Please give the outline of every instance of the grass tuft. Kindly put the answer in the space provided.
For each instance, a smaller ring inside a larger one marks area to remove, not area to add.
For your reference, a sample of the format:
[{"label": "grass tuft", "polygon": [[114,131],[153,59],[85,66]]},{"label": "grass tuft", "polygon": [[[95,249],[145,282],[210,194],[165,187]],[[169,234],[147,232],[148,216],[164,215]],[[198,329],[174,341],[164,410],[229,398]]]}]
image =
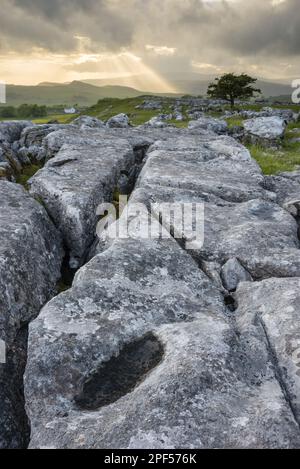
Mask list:
[{"label": "grass tuft", "polygon": [[33,165],[28,165],[24,167],[22,171],[18,176],[16,180],[17,183],[23,185],[27,191],[29,187],[28,184],[29,179],[34,176],[35,173],[40,170],[43,166],[43,164],[31,164]]},{"label": "grass tuft", "polygon": [[287,140],[283,143],[282,149],[270,149],[262,147],[258,145],[248,145],[248,148],[253,158],[257,161],[265,175],[271,175],[276,174],[280,172],[284,172],[293,171],[300,167],[300,143],[292,143]]},{"label": "grass tuft", "polygon": [[243,126],[244,120],[246,120],[240,117],[233,117],[235,116],[228,118],[225,119],[228,124],[229,128],[232,128],[238,126]]}]

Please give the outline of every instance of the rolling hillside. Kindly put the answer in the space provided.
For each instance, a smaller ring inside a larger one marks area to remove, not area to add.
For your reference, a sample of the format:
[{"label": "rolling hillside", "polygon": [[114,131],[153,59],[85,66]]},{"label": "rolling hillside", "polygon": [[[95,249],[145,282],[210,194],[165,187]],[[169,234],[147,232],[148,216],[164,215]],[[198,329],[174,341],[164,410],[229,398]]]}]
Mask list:
[{"label": "rolling hillside", "polygon": [[56,105],[65,105],[72,106],[76,104],[80,106],[90,106],[96,103],[99,99],[111,97],[116,98],[133,98],[139,96],[144,93],[129,87],[117,86],[108,86],[98,87],[82,82],[75,81],[68,84],[45,83],[35,86],[25,86],[7,85],[7,105],[16,106],[23,104],[34,104],[51,106]]},{"label": "rolling hillside", "polygon": [[[150,92],[141,91],[126,85],[126,82],[121,79],[118,85],[116,79],[110,85],[104,84],[105,80],[93,80],[91,83],[76,81],[69,83],[42,83],[36,86],[7,85],[7,106],[18,106],[22,104],[34,104],[52,106],[58,105],[88,107],[98,102],[99,99],[110,98],[126,99],[127,98],[135,98],[140,96],[154,94]],[[205,95],[209,84],[213,80],[208,78],[191,79],[187,79],[176,77],[171,84],[178,90],[179,95],[185,94],[198,95]],[[289,85],[277,82],[258,80],[257,85],[262,90],[264,97],[287,96],[291,95],[292,89]],[[161,94],[161,96],[168,96],[173,97],[177,95],[173,94]]]},{"label": "rolling hillside", "polygon": [[[209,84],[214,80],[215,76],[211,75],[202,75],[195,73],[187,73],[184,72],[175,74],[167,76],[168,82],[181,94],[202,95],[206,94]],[[267,98],[281,96],[290,96],[292,92],[291,85],[282,81],[275,81],[259,78],[257,84],[258,88],[262,89],[262,94]],[[95,86],[102,87],[108,85],[119,85],[127,87],[131,82],[135,80],[135,77],[121,77],[108,80],[104,79],[85,80],[85,83]],[[143,94],[147,94],[144,91]]]}]

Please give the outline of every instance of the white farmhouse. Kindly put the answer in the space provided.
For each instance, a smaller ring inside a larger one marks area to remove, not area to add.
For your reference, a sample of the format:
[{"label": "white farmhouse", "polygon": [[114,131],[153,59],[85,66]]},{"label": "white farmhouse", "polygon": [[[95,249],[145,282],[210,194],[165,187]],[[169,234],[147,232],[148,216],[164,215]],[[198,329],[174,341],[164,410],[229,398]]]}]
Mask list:
[{"label": "white farmhouse", "polygon": [[64,111],[65,114],[76,114],[77,111],[76,110],[73,106],[72,108],[65,108]]}]

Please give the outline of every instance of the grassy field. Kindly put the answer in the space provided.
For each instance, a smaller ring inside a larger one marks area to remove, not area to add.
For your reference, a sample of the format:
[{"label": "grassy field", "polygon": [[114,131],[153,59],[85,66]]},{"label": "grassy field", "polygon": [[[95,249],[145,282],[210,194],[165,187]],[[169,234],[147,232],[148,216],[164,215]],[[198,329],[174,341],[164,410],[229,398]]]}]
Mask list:
[{"label": "grassy field", "polygon": [[45,83],[35,86],[25,86],[7,85],[6,89],[7,97],[7,103],[11,106],[18,106],[25,103],[29,104],[34,103],[40,105],[54,106],[60,104],[67,106],[91,106],[100,99],[108,97],[124,98],[129,97],[133,98],[142,94],[142,92],[129,87],[117,86],[103,86],[101,87],[78,81],[74,81],[71,83]]},{"label": "grassy field", "polygon": [[[102,120],[106,120],[118,114],[123,113],[128,114],[130,121],[133,125],[139,125],[143,124],[159,114],[168,114],[172,113],[171,105],[172,105],[174,101],[170,99],[169,104],[166,104],[162,110],[151,110],[137,109],[137,106],[141,105],[145,101],[145,97],[139,97],[131,99],[116,99],[112,98],[100,100],[98,103],[90,108],[84,113]],[[167,122],[177,126],[178,127],[186,127],[188,123],[187,121],[180,122],[173,120]],[[186,118],[185,109],[182,113]]]},{"label": "grassy field", "polygon": [[[247,145],[253,157],[258,162],[265,174],[274,174],[285,171],[291,171],[300,166],[300,143],[290,142],[294,138],[300,137],[300,122],[289,124],[281,149],[270,149],[254,145]],[[117,99],[109,98],[100,100],[97,104],[88,109],[84,113],[98,118],[104,121],[117,114],[124,113],[128,115],[133,125],[141,125],[160,113],[167,114],[172,113],[172,109],[173,99],[167,100],[165,105],[162,110],[152,110],[136,109],[145,101],[145,96],[141,97],[124,99]],[[245,119],[238,116],[234,116],[226,119],[230,128],[237,126],[242,126]],[[183,114],[186,120],[180,122],[173,120],[167,122],[181,128],[187,127],[189,120],[187,114],[187,109],[183,108]],[[236,108],[239,109],[258,111],[262,110],[263,105],[256,104]],[[61,121],[59,116],[52,116],[53,119],[57,118],[60,122],[69,122],[76,116],[62,116]],[[291,106],[275,105],[274,108],[283,109],[291,108]],[[215,117],[219,117],[224,113],[224,109],[223,112],[209,113]],[[292,109],[296,112],[300,112],[300,105],[294,105]],[[230,106],[226,107],[229,111]]]},{"label": "grassy field", "polygon": [[249,145],[248,147],[253,158],[257,161],[261,168],[264,174],[269,175],[276,174],[280,172],[292,171],[300,167],[300,143],[295,143],[291,144],[285,142],[281,149],[276,150],[268,149],[261,147],[257,145]]},{"label": "grassy field", "polygon": [[[281,148],[277,149],[272,149],[257,145],[247,145],[253,158],[258,162],[264,174],[269,175],[276,174],[280,172],[292,171],[300,167],[300,142],[293,142],[292,140],[296,138],[300,138],[300,122],[288,124]],[[243,126],[244,118],[234,116],[226,119],[230,129],[231,127],[238,126]],[[284,109],[290,108],[290,106],[275,106],[273,107]],[[300,111],[300,106],[294,106],[295,112]]]},{"label": "grassy field", "polygon": [[[265,174],[274,174],[285,171],[291,171],[300,166],[300,143],[291,141],[295,138],[300,138],[300,122],[290,124],[287,128],[285,136],[281,148],[277,149],[266,148],[258,145],[247,145],[253,157],[259,164]],[[107,98],[99,100],[97,104],[85,110],[82,114],[86,114],[100,119],[105,121],[114,116],[121,113],[125,113],[129,116],[131,124],[135,125],[139,125],[143,124],[159,114],[171,114],[173,110],[174,99],[170,98],[168,99],[164,98],[164,107],[160,110],[146,110],[137,108],[147,99],[152,99],[148,96],[140,96],[138,97],[122,99],[112,98]],[[57,121],[62,124],[71,123],[79,115],[70,115],[54,113],[42,118],[32,120],[37,124],[44,124],[50,121]],[[189,120],[187,114],[187,109],[183,108],[184,121],[171,120],[167,122],[179,128],[187,127]],[[242,126],[245,119],[238,116],[234,116],[226,119],[230,128],[237,126]],[[29,167],[20,177],[20,183],[26,185],[27,181],[38,168],[34,167]],[[247,110],[260,111],[263,105],[256,104],[254,105],[249,105],[237,108]],[[286,109],[292,107],[295,112],[300,112],[300,105],[289,106],[277,105],[273,108]],[[214,117],[221,117],[226,109],[230,109],[230,105],[218,113],[214,111],[208,114]]]},{"label": "grassy field", "polygon": [[241,117],[234,116],[234,117],[227,118],[225,119],[228,124],[229,128],[232,128],[236,126],[243,126],[243,123],[245,119]]},{"label": "grassy field", "polygon": [[54,115],[49,115],[45,117],[41,118],[33,119],[32,122],[36,124],[45,124],[51,121],[56,121],[60,123],[61,124],[67,124],[72,122],[75,118],[79,116],[79,114],[74,115],[64,114],[52,114]]},{"label": "grassy field", "polygon": [[257,145],[249,145],[248,147],[252,156],[259,163],[265,175],[269,175],[287,171],[292,171],[300,167],[300,142],[293,142],[292,139],[296,138],[300,138],[300,122],[292,123],[288,125],[283,143],[281,149],[269,149],[261,147]]},{"label": "grassy field", "polygon": [[67,124],[72,122],[75,118],[79,116],[79,114],[74,115],[62,114],[50,114],[45,117],[37,118],[30,119],[32,118],[25,119],[17,118],[1,118],[0,116],[0,121],[6,122],[4,121],[25,120],[29,120],[36,124],[46,124],[49,122],[56,121],[60,123],[61,124]]}]

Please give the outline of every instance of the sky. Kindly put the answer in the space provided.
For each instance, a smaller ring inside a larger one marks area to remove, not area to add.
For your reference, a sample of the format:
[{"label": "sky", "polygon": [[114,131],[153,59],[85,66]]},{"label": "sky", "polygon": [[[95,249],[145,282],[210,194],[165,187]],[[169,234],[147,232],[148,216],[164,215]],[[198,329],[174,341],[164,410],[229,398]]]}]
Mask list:
[{"label": "sky", "polygon": [[175,91],[173,78],[193,78],[219,75],[226,72],[246,72],[257,77],[288,81],[300,77],[300,0],[56,0],[0,0],[0,81],[17,84],[36,84],[42,82],[67,82],[75,80],[94,79],[116,80],[120,77],[126,78],[126,83],[139,89],[150,91]]}]

